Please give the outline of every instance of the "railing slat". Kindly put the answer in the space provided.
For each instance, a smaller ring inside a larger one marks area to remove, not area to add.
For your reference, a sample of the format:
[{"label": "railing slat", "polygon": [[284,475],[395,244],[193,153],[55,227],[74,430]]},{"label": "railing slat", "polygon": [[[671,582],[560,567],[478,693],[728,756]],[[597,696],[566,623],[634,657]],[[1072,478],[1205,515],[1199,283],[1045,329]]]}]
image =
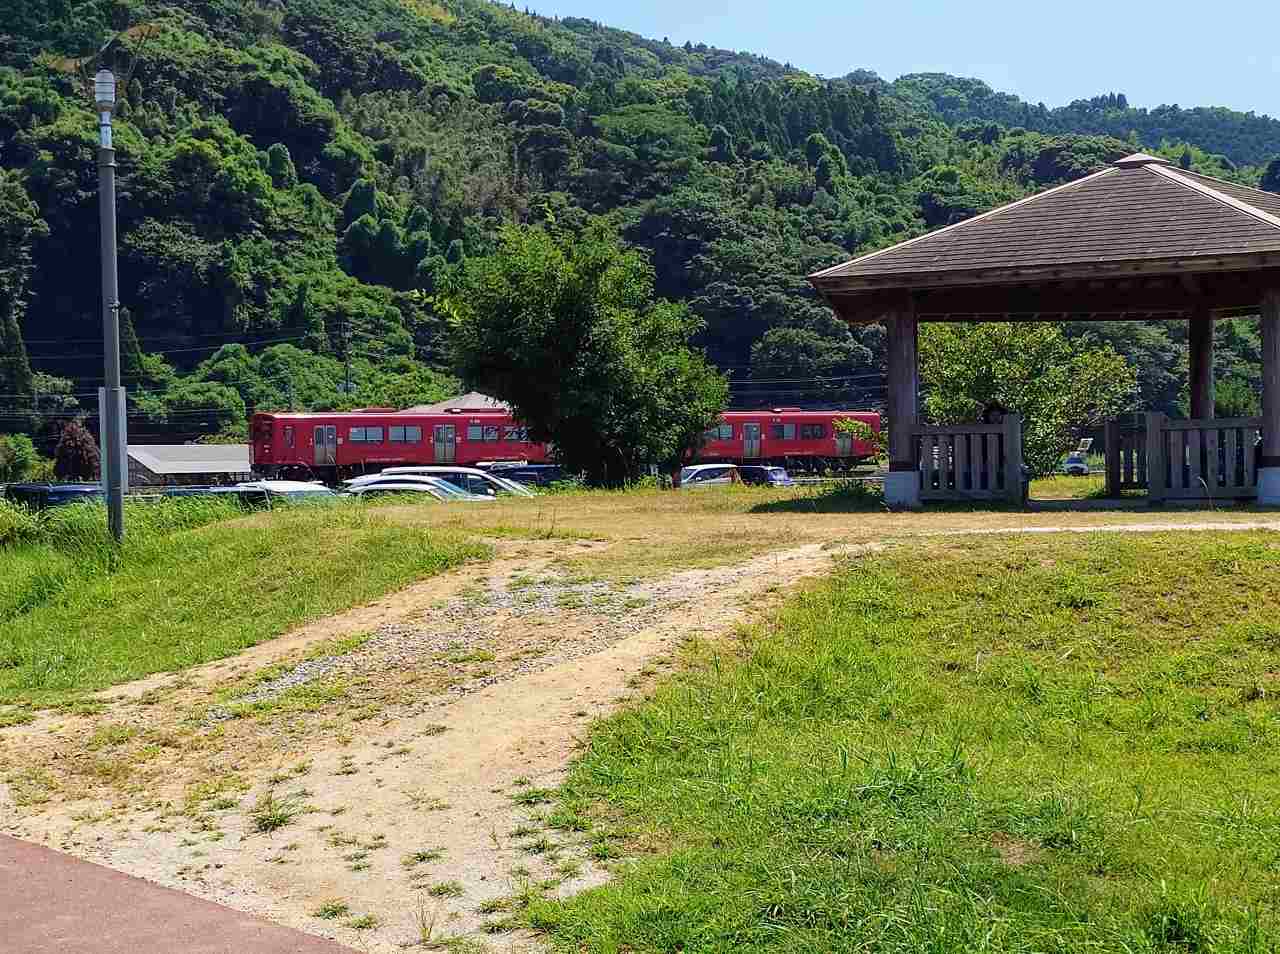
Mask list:
[{"label": "railing slat", "polygon": [[1238,466],[1238,440],[1239,428],[1229,427],[1225,431],[1225,445],[1223,459],[1223,484],[1229,488],[1238,488],[1244,485],[1242,481]]},{"label": "railing slat", "polygon": [[1204,461],[1203,477],[1205,485],[1211,494],[1220,487],[1218,450],[1219,444],[1219,431],[1215,425],[1201,432]]},{"label": "railing slat", "polygon": [[986,462],[987,482],[986,489],[994,494],[998,488],[999,456],[999,437],[994,433],[987,433],[984,438],[986,445]]},{"label": "railing slat", "polygon": [[955,454],[954,459],[955,485],[954,489],[958,493],[963,493],[971,489],[972,484],[969,480],[969,434],[956,434],[955,439]]}]

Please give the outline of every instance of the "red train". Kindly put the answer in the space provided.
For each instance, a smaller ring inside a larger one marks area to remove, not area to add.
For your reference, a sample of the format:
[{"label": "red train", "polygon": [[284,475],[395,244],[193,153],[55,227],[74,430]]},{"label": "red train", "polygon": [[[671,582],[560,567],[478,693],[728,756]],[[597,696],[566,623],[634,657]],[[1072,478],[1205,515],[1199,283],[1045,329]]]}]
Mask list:
[{"label": "red train", "polygon": [[[403,411],[370,409],[349,412],[287,413],[256,413],[251,420],[251,461],[255,473],[264,477],[303,477],[330,481],[391,466],[418,464],[455,464],[469,467],[485,461],[517,460],[540,464],[552,458],[550,445],[529,441],[527,433],[504,406],[481,395],[467,395],[457,399]],[[703,447],[694,459],[699,462],[776,463],[794,470],[843,469],[874,454],[871,444],[835,430],[834,421],[850,417],[880,431],[880,415],[874,412],[806,411],[796,408],[776,408],[768,411],[726,411],[721,424],[706,433]]]}]

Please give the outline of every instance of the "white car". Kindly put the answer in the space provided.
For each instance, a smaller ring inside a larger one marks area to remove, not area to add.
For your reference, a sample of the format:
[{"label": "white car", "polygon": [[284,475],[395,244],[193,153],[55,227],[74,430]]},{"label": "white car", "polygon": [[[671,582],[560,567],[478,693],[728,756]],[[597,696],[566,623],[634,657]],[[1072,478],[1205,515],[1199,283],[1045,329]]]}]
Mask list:
[{"label": "white car", "polygon": [[318,482],[312,482],[281,480],[260,480],[240,483],[235,485],[235,490],[257,491],[265,493],[270,499],[282,498],[289,501],[334,499],[338,496],[333,490]]},{"label": "white car", "polygon": [[723,486],[742,483],[737,466],[732,464],[700,464],[684,467],[681,471],[681,488],[698,488],[712,486]]},{"label": "white car", "polygon": [[443,479],[431,476],[406,474],[371,479],[347,488],[347,493],[359,497],[400,493],[424,493],[440,501],[491,502],[496,498],[491,496],[472,494]]},{"label": "white car", "polygon": [[489,497],[505,495],[533,497],[535,493],[519,483],[476,468],[425,465],[421,466],[402,466],[387,468],[379,473],[355,478],[345,483],[352,490],[369,482],[388,477],[415,476],[425,476],[443,480],[467,493]]}]

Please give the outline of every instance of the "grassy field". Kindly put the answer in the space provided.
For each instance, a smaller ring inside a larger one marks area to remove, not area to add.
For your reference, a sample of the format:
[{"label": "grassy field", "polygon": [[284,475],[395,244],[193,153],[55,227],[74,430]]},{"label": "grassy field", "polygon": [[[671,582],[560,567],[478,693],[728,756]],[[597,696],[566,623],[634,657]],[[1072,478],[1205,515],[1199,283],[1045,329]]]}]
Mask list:
[{"label": "grassy field", "polygon": [[905,545],[844,566],[832,580],[797,597],[721,656],[702,656],[682,675],[659,685],[649,700],[597,725],[549,820],[570,829],[590,824],[596,857],[624,856],[606,887],[561,901],[534,901],[526,914],[563,951],[1187,952],[1276,951],[1280,925],[1280,545],[1272,534],[1167,533],[1153,536],[989,537]]},{"label": "grassy field", "polygon": [[388,517],[381,509],[350,505],[298,507],[243,518],[230,506],[202,501],[173,501],[129,506],[125,547],[118,551],[106,541],[103,508],[77,505],[52,511],[37,525],[24,528],[20,541],[0,548],[0,702],[54,706],[91,691],[157,672],[177,670],[234,653],[308,620],[353,606],[486,553],[486,547],[456,533],[415,526]]}]

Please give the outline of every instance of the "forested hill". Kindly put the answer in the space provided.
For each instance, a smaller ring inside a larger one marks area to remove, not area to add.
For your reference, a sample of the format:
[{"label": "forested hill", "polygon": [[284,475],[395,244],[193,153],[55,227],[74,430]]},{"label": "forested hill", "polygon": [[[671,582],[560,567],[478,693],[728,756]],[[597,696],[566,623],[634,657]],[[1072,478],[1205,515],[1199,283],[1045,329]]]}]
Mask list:
[{"label": "forested hill", "polygon": [[980,80],[933,73],[904,75],[892,84],[893,93],[915,106],[935,114],[952,125],[992,122],[1050,134],[1103,134],[1126,139],[1133,135],[1146,146],[1175,141],[1193,142],[1220,155],[1224,165],[1265,164],[1280,154],[1280,120],[1218,107],[1181,108],[1177,105],[1162,105],[1152,109],[1131,107],[1123,93],[1113,93],[1075,101],[1053,110],[1040,103],[1034,105],[1010,94],[995,91]]},{"label": "forested hill", "polygon": [[[503,222],[530,222],[573,231],[603,217],[628,241],[651,251],[661,295],[686,301],[707,323],[701,342],[733,378],[733,400],[742,406],[805,401],[876,403],[881,396],[876,329],[850,332],[817,303],[802,276],[853,251],[878,247],[1081,174],[1140,146],[1200,170],[1254,184],[1279,179],[1277,122],[1225,110],[1129,109],[1118,96],[1053,110],[1029,106],[973,80],[926,74],[889,83],[867,72],[828,81],[760,57],[639,37],[582,19],[553,20],[477,0],[18,0],[10,0],[0,39],[0,427],[27,428],[89,401],[101,373],[94,117],[83,79],[102,63],[126,77],[116,133],[120,180],[120,266],[127,380],[134,414],[181,430],[235,427],[251,409],[421,403],[453,387],[434,299],[468,258],[489,254]],[[1167,405],[1176,395],[1177,331],[1133,327],[1112,337],[1142,368],[1144,399]]]}]

